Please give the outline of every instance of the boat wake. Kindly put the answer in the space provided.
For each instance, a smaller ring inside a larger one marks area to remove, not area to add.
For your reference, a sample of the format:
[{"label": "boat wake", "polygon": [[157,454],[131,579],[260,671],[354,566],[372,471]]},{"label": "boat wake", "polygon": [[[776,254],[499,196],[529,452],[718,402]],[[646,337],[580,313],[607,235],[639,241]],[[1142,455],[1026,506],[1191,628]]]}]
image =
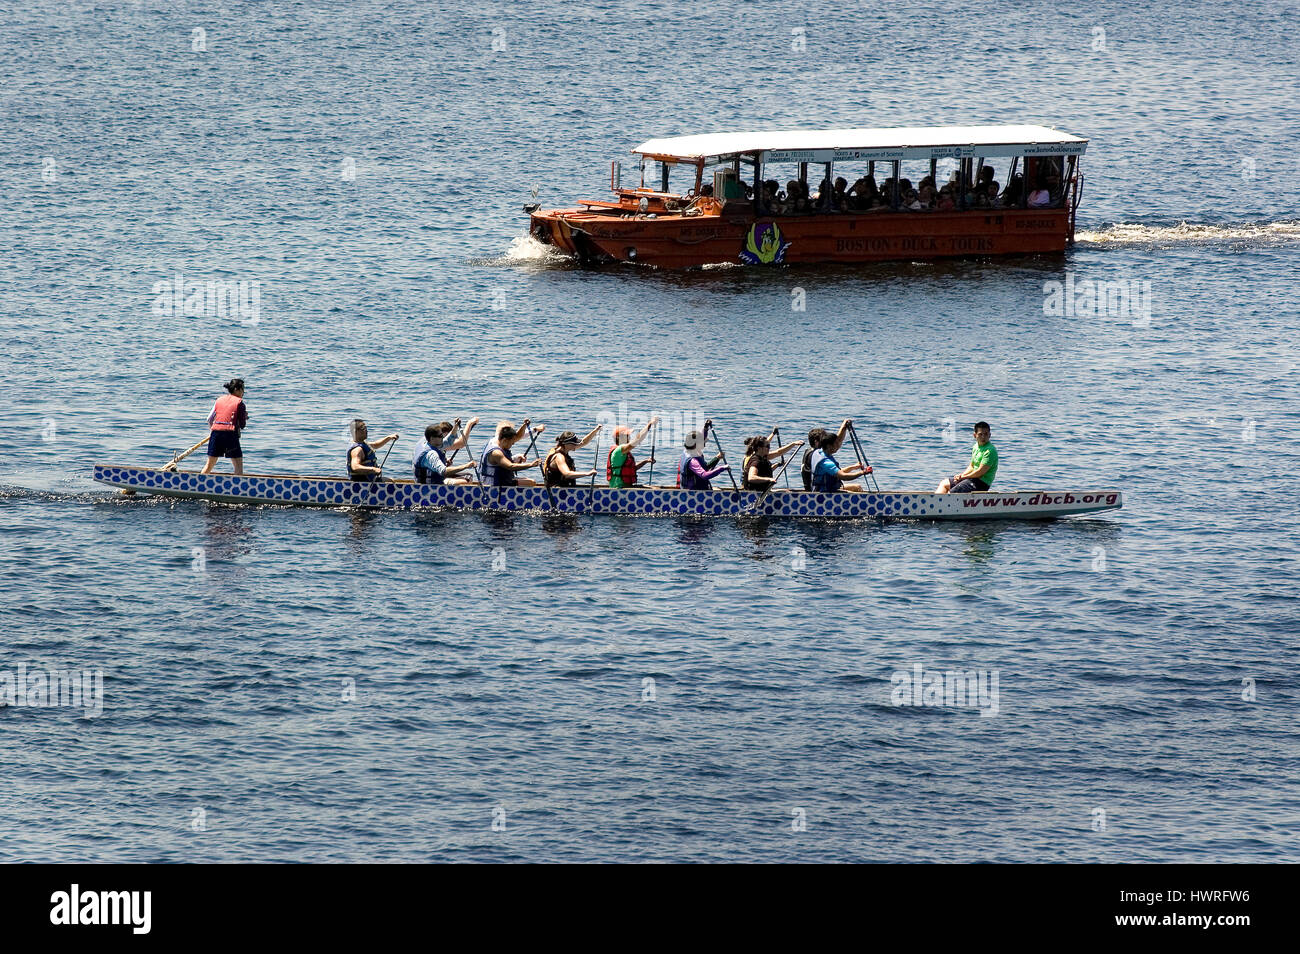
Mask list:
[{"label": "boat wake", "polygon": [[572,266],[575,262],[574,258],[560,251],[553,246],[541,243],[529,234],[515,237],[503,255],[496,257],[471,260],[470,264],[480,266],[515,267],[522,266],[529,267]]},{"label": "boat wake", "polygon": [[1287,221],[1268,223],[1247,223],[1214,225],[1183,222],[1172,225],[1148,225],[1129,223],[1116,223],[1096,231],[1079,231],[1074,239],[1077,243],[1111,247],[1166,247],[1180,245],[1201,245],[1208,246],[1231,243],[1245,243],[1258,246],[1275,246],[1300,242],[1300,221]]}]

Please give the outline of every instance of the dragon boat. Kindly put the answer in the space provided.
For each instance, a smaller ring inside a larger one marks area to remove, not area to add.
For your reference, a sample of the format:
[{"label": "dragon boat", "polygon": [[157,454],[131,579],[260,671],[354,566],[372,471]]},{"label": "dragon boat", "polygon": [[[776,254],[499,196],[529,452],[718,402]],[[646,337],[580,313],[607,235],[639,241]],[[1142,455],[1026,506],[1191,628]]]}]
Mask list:
[{"label": "dragon boat", "polygon": [[1114,490],[1025,490],[946,494],[910,491],[885,491],[824,493],[775,489],[765,492],[726,489],[686,490],[670,487],[614,489],[606,487],[496,487],[472,485],[421,484],[405,480],[366,482],[324,476],[203,474],[156,467],[95,465],[94,480],[133,494],[193,499],[235,504],[410,510],[428,509],[618,515],[753,516],[792,518],[854,518],[944,520],[1055,518],[1116,510],[1122,506],[1122,493]]}]

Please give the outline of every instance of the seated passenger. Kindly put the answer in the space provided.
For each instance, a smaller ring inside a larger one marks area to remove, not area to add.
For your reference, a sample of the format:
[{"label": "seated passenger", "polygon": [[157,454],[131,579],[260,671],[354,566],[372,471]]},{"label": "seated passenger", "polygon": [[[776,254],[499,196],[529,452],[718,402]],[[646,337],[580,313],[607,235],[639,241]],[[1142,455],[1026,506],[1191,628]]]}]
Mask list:
[{"label": "seated passenger", "polygon": [[1034,190],[1029,193],[1027,204],[1029,208],[1044,208],[1051,205],[1051,196],[1045,178],[1040,177]]},{"label": "seated passenger", "polygon": [[472,460],[465,464],[453,465],[448,463],[447,452],[455,452],[466,445],[471,431],[479,420],[472,417],[464,432],[460,434],[460,420],[431,425],[425,429],[424,440],[417,448],[413,458],[414,478],[417,483],[461,485],[475,483],[472,479],[462,478],[458,476],[477,467],[477,463]]},{"label": "seated passenger", "polygon": [[1002,204],[999,195],[999,185],[995,180],[991,180],[984,185],[985,193],[985,204],[990,208],[1001,208]]},{"label": "seated passenger", "polygon": [[[512,447],[528,430],[531,421],[525,419],[518,431],[508,422],[499,422],[493,440],[487,444],[480,458],[479,465],[480,482],[485,486],[537,486],[535,479],[517,477],[518,472],[539,466],[542,462],[540,458],[527,462],[523,455],[511,456],[509,452]],[[544,431],[545,425],[536,429],[533,433],[538,436]]]},{"label": "seated passenger", "polygon": [[991,442],[991,430],[988,422],[980,421],[974,427],[975,442],[972,449],[970,466],[960,474],[944,479],[936,490],[937,493],[963,493],[981,491],[986,491],[990,488],[998,467],[998,455],[995,447]]},{"label": "seated passenger", "polygon": [[554,447],[546,458],[542,468],[546,486],[572,487],[576,485],[578,479],[594,477],[596,469],[580,472],[575,470],[572,453],[593,437],[601,430],[599,426],[584,439],[579,439],[573,431],[566,430],[557,437]]},{"label": "seated passenger", "polygon": [[786,454],[803,446],[803,442],[797,440],[773,450],[770,445],[775,436],[774,432],[767,437],[757,436],[746,439],[745,444],[747,452],[744,458],[742,468],[742,489],[758,491],[768,490],[777,481],[773,475],[773,463],[781,461]]},{"label": "seated passenger", "polygon": [[843,211],[848,208],[847,181],[844,177],[837,177],[834,186],[832,193],[833,208],[837,211]]},{"label": "seated passenger", "polygon": [[953,190],[954,188],[952,184],[947,184],[939,190],[939,192],[935,207],[938,210],[945,211],[956,210],[956,205]]},{"label": "seated passenger", "polygon": [[933,208],[937,200],[937,191],[935,187],[934,179],[929,176],[925,176],[920,182],[917,195],[922,208],[927,209]]},{"label": "seated passenger", "polygon": [[378,463],[375,451],[398,439],[399,435],[395,433],[387,436],[371,444],[367,443],[368,430],[364,420],[354,419],[350,428],[353,441],[346,458],[348,474],[353,481],[373,482],[382,479],[382,470]]},{"label": "seated passenger", "polygon": [[677,475],[677,486],[682,489],[695,490],[711,490],[711,479],[721,473],[731,469],[725,463],[725,453],[720,453],[706,464],[704,454],[707,444],[707,436],[711,422],[707,422],[703,431],[692,429],[684,437],[684,451],[679,460]]},{"label": "seated passenger", "polygon": [[1017,174],[1011,177],[1008,184],[1001,197],[1003,206],[1009,208],[1019,207],[1023,194],[1023,175]]},{"label": "seated passenger", "polygon": [[867,175],[858,180],[851,191],[854,201],[854,208],[861,211],[867,210],[874,207],[879,198],[879,190],[873,176]]},{"label": "seated passenger", "polygon": [[871,468],[862,464],[855,464],[842,469],[834,456],[842,445],[845,429],[842,425],[839,433],[830,435],[812,455],[810,461],[812,490],[826,493],[842,491],[862,492],[864,488],[861,484],[844,482],[850,479],[871,473]]},{"label": "seated passenger", "polygon": [[815,427],[808,432],[808,448],[804,453],[802,458],[801,473],[802,484],[805,491],[812,491],[812,478],[811,459],[813,455],[830,435],[827,431],[819,427]]},{"label": "seated passenger", "polygon": [[659,419],[655,416],[633,437],[631,428],[624,426],[617,427],[613,433],[614,445],[607,456],[607,480],[610,487],[616,489],[623,489],[638,486],[638,469],[656,461],[653,456],[639,463],[634,458],[632,452],[642,442]]}]

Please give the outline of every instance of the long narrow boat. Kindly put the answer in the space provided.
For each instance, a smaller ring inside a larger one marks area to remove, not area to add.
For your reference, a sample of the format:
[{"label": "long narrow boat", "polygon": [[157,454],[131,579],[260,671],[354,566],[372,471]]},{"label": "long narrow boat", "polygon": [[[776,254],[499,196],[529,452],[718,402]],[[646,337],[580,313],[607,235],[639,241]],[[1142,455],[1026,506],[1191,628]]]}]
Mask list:
[{"label": "long narrow boat", "polygon": [[150,467],[95,465],[94,480],[133,493],[257,505],[290,505],[407,510],[433,508],[473,511],[522,511],[634,515],[758,516],[820,518],[933,519],[1051,518],[1116,510],[1122,506],[1122,493],[1113,490],[1069,491],[1031,490],[961,494],[886,491],[826,493],[776,490],[766,493],[730,490],[684,490],[673,488],[577,488],[448,486],[401,481],[359,482],[342,478],[281,475],[203,474]]},{"label": "long narrow boat", "polygon": [[[536,204],[525,207],[533,237],[590,265],[626,261],[672,269],[727,263],[758,265],[931,259],[948,257],[1062,253],[1073,238],[1082,178],[1078,167],[1089,140],[1040,125],[1010,125],[734,132],[651,139],[631,151],[640,157],[641,183],[635,188],[624,187],[619,162],[612,165],[610,183],[616,201],[580,200],[576,208],[542,209]],[[784,201],[768,202],[763,182],[797,180],[804,196],[817,181],[875,182],[878,167],[887,177],[870,202],[853,198],[839,205],[818,193],[807,209],[792,211]],[[941,165],[953,173],[954,208],[909,201],[906,186],[929,178],[933,187],[944,187]],[[1002,190],[994,201],[978,194],[978,188],[997,183]],[[688,183],[669,184],[672,172],[687,169]],[[659,165],[647,185],[647,163]],[[1030,192],[1044,190],[1032,205]]]}]

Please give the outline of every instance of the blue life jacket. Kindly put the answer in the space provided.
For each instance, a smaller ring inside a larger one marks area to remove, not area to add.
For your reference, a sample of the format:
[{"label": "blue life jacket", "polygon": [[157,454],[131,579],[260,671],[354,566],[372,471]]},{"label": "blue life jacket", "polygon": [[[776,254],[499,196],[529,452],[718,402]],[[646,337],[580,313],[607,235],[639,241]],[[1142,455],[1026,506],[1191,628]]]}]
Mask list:
[{"label": "blue life jacket", "polygon": [[826,474],[820,466],[823,461],[828,461],[834,466],[836,473],[840,469],[838,463],[834,457],[819,450],[814,452],[811,462],[812,466],[812,473],[811,482],[813,491],[822,492],[835,492],[840,490],[843,482],[836,474]]},{"label": "blue life jacket", "polygon": [[352,461],[351,456],[352,450],[359,448],[363,450],[361,462],[363,466],[373,467],[377,466],[377,458],[375,452],[367,442],[358,442],[350,446],[345,459],[349,477],[357,481],[376,481],[376,476],[372,474],[353,474],[352,469]]},{"label": "blue life jacket", "polygon": [[480,460],[480,480],[484,486],[516,486],[516,477],[512,470],[492,464],[490,460],[493,451],[500,450],[507,460],[511,459],[510,454],[498,444],[489,444],[485,449]]},{"label": "blue life jacket", "polygon": [[709,479],[698,476],[689,466],[689,461],[693,459],[699,460],[701,467],[707,470],[706,462],[703,454],[693,454],[688,451],[683,451],[678,466],[678,486],[683,489],[696,490],[711,490],[711,483]]},{"label": "blue life jacket", "polygon": [[436,471],[426,463],[429,453],[435,453],[445,467],[448,462],[440,447],[436,447],[425,444],[426,449],[416,458],[414,465],[414,475],[416,482],[423,484],[442,484],[445,480],[444,473]]}]

